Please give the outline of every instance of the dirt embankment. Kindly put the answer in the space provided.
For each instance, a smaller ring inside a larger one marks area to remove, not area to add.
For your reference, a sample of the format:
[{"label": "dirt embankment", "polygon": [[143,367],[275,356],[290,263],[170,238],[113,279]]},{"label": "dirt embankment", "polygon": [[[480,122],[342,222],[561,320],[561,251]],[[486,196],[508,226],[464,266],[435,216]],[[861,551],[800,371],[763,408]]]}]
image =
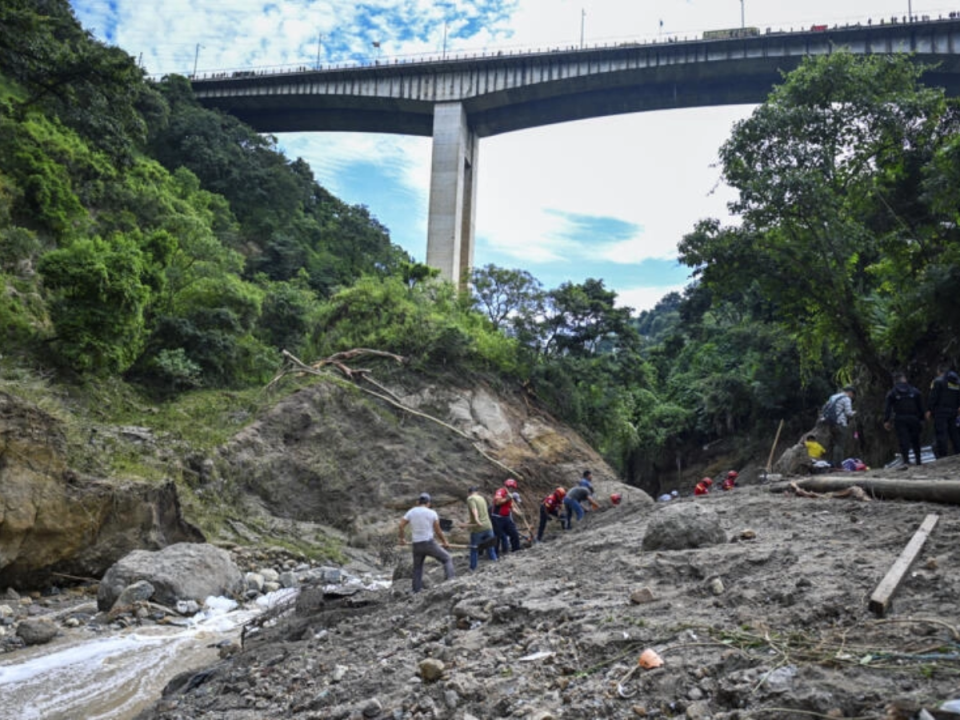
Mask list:
[{"label": "dirt embankment", "polygon": [[[907,718],[958,695],[958,596],[960,585],[960,507],[922,502],[804,498],[771,492],[768,486],[752,486],[677,503],[700,503],[718,514],[728,542],[700,549],[644,552],[640,545],[652,516],[666,506],[628,503],[590,515],[574,531],[563,533],[554,525],[545,542],[469,573],[464,556],[457,557],[457,579],[443,583],[439,567],[433,564],[424,593],[410,595],[408,577],[398,580],[391,591],[340,598],[305,589],[298,611],[248,639],[242,652],[201,673],[183,677],[143,719],[215,718],[225,720],[369,718],[479,720],[490,718],[666,718],[711,719]],[[869,597],[929,513],[940,520],[884,619],[867,611]],[[897,472],[897,476],[958,479],[960,464],[947,459],[926,467]],[[644,648],[654,648],[665,659],[662,669],[634,670]]]}]

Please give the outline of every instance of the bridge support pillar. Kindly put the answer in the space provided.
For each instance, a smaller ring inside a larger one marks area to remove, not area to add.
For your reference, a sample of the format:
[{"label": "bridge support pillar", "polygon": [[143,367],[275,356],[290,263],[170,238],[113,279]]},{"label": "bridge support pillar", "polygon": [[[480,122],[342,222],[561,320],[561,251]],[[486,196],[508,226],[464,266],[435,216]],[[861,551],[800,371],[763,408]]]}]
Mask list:
[{"label": "bridge support pillar", "polygon": [[473,264],[477,166],[479,139],[469,127],[467,114],[461,103],[437,103],[434,109],[430,196],[429,203],[427,254],[426,265],[440,269],[442,277],[461,287],[466,287]]}]

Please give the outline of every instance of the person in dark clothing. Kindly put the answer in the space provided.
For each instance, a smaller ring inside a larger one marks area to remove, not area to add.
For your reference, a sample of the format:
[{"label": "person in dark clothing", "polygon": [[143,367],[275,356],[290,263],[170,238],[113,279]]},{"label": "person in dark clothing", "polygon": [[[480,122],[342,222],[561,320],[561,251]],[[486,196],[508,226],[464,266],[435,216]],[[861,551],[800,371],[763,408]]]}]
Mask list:
[{"label": "person in dark clothing", "polygon": [[884,426],[888,431],[893,425],[904,463],[909,465],[909,454],[912,447],[918,465],[922,464],[920,439],[925,411],[920,391],[908,383],[905,373],[899,372],[894,375],[894,386],[886,396],[884,418]]},{"label": "person in dark clothing", "polygon": [[[933,380],[928,398],[926,418],[933,419],[936,439],[935,446],[935,454],[939,458],[960,452],[960,430],[956,425],[960,404],[960,376],[946,364],[941,364],[938,368],[938,376]],[[949,452],[952,444],[953,453]]]}]

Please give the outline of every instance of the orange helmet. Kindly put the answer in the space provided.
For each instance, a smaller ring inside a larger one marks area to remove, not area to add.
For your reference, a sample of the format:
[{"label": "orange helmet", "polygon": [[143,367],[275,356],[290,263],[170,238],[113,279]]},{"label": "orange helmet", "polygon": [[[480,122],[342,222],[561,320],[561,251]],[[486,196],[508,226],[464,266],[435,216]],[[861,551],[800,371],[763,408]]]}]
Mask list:
[{"label": "orange helmet", "polygon": [[508,488],[514,489],[518,489],[518,484],[516,480],[512,478],[509,478],[504,481],[504,486]]},{"label": "orange helmet", "polygon": [[566,491],[563,487],[559,487],[555,489],[555,494],[557,498],[562,499],[566,496]]},{"label": "orange helmet", "polygon": [[614,493],[610,495],[610,499],[613,505],[619,505],[622,499],[622,493]]}]

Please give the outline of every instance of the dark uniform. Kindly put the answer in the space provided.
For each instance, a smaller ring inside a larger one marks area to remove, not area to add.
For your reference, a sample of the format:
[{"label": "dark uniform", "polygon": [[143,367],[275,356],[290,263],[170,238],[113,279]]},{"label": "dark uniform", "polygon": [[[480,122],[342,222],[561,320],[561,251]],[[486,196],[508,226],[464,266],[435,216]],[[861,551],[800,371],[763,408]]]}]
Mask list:
[{"label": "dark uniform", "polygon": [[909,454],[912,447],[914,452],[917,466],[921,464],[921,450],[920,439],[925,409],[920,391],[903,379],[898,379],[893,388],[887,393],[885,405],[884,423],[888,424],[892,419],[902,458],[905,464],[909,464]]},{"label": "dark uniform", "polygon": [[[960,452],[960,430],[956,425],[960,403],[960,377],[953,370],[947,370],[933,380],[928,400],[928,413],[933,419],[936,439],[935,451],[938,458],[943,457]],[[949,452],[952,444],[953,453]]]}]

